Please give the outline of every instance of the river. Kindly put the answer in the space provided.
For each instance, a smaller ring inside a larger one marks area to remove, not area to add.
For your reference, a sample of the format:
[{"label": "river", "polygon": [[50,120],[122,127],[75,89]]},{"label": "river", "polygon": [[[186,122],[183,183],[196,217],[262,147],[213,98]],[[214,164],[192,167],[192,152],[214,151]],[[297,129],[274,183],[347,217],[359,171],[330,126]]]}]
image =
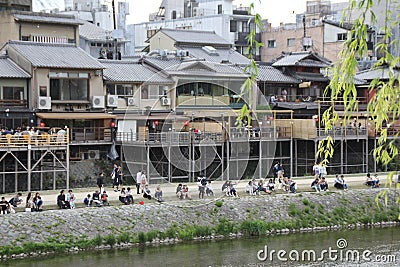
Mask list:
[{"label": "river", "polygon": [[[84,252],[76,254],[62,255],[55,255],[50,257],[13,260],[1,263],[5,266],[34,267],[78,266],[97,267],[112,266],[116,267],[129,266],[237,266],[379,266],[400,266],[400,227],[378,228],[358,230],[336,231],[271,236],[260,238],[248,238],[225,240],[182,243],[177,245],[143,246],[120,250],[112,250],[97,252]],[[315,260],[313,260],[313,252],[315,252]],[[278,250],[282,250],[278,256]],[[271,254],[272,249],[276,251]]]}]

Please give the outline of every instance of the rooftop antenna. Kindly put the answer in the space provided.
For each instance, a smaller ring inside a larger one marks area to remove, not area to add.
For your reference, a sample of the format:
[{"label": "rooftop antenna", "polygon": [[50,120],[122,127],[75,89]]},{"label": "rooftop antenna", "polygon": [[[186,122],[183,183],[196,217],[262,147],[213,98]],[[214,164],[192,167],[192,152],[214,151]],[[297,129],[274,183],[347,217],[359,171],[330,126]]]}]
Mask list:
[{"label": "rooftop antenna", "polygon": [[[302,18],[303,26],[303,40],[307,37],[306,28],[306,20],[305,13]],[[305,43],[304,40],[303,43],[303,50],[306,51],[307,51],[307,47]]]}]

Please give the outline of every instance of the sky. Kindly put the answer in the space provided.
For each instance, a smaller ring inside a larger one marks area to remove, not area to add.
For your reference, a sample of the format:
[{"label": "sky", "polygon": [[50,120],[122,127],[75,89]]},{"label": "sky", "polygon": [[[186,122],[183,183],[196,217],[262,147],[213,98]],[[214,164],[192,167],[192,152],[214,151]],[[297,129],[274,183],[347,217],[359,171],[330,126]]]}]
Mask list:
[{"label": "sky", "polygon": [[[274,26],[278,26],[280,22],[295,22],[295,14],[304,12],[306,8],[306,0],[234,0],[234,4],[238,6],[242,5],[247,7],[252,2],[254,2],[256,11],[261,15],[263,19],[267,19]],[[157,12],[162,0],[126,0],[130,6],[130,14],[127,18],[127,24],[139,23],[148,21],[148,17],[149,13]],[[346,2],[349,0],[331,0],[331,3]]]}]

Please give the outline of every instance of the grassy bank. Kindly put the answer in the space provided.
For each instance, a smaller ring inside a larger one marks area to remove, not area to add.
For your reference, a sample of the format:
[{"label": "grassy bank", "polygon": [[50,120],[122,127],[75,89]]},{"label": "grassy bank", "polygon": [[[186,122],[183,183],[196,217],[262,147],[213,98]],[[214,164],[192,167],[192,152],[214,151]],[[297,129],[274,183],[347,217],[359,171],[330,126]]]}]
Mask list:
[{"label": "grassy bank", "polygon": [[[267,203],[272,207],[268,211],[272,215],[279,212],[279,219],[272,220],[268,216],[262,219],[257,215],[260,209],[268,208],[263,197],[258,198],[260,206],[240,209],[243,219],[233,220],[226,213],[233,210],[232,199],[221,199],[211,204],[207,208],[208,212],[200,214],[193,209],[184,209],[187,218],[195,218],[199,216],[206,216],[210,219],[208,223],[196,223],[192,220],[184,220],[180,223],[175,222],[161,230],[154,227],[148,231],[135,231],[135,221],[131,220],[131,226],[119,229],[110,225],[108,231],[103,231],[104,235],[97,234],[96,236],[78,235],[67,234],[58,230],[59,235],[54,235],[43,242],[26,241],[23,235],[9,245],[0,246],[0,255],[4,261],[11,258],[19,258],[45,255],[51,253],[66,253],[87,250],[108,249],[116,247],[128,247],[138,245],[148,245],[153,243],[162,244],[169,244],[184,241],[237,237],[260,236],[283,233],[336,230],[360,227],[374,227],[398,225],[399,206],[393,201],[389,201],[387,206],[383,205],[384,200],[379,201],[380,207],[375,203],[375,199],[370,196],[364,196],[360,193],[361,202],[355,204],[352,196],[340,195],[326,195],[326,199],[330,197],[329,201],[335,200],[335,205],[331,207],[330,201],[324,202],[323,196],[318,196],[314,194],[302,194],[289,198],[285,198],[284,206],[275,207],[273,203]],[[237,200],[245,206],[246,199]],[[140,215],[137,220],[144,220]],[[52,229],[48,226],[44,231]],[[57,228],[53,224],[51,228]]]}]

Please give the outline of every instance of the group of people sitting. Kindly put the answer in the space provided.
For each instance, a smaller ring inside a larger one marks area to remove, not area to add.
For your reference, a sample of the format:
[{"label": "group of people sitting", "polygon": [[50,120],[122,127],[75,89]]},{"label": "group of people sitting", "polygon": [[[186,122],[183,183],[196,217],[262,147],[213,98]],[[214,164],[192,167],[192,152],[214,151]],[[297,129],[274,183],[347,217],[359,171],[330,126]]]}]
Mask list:
[{"label": "group of people sitting", "polygon": [[222,186],[222,192],[224,192],[226,196],[235,197],[239,197],[238,193],[235,187],[236,185],[236,183],[229,180],[226,180]]},{"label": "group of people sitting", "polygon": [[57,197],[57,206],[61,209],[73,209],[76,207],[75,203],[76,199],[75,194],[74,196],[72,189],[68,190],[68,194],[66,195],[65,196],[64,190],[61,190],[59,195]]},{"label": "group of people sitting", "polygon": [[[15,213],[15,208],[16,208],[21,204],[23,203],[22,194],[23,193],[17,193],[17,194],[8,201],[7,201],[5,197],[2,197],[0,203],[0,214],[4,214]],[[41,197],[39,192],[35,193],[35,195],[34,195],[30,192],[28,192],[26,200],[25,211],[30,212],[34,211],[41,212],[43,209],[43,201]]]},{"label": "group of people sitting", "polygon": [[372,178],[370,173],[367,173],[367,175],[365,185],[366,185],[372,188],[379,188],[380,186],[380,179],[378,178],[378,174],[375,174]]},{"label": "group of people sitting", "polygon": [[187,185],[182,185],[181,183],[177,185],[176,191],[176,195],[178,198],[179,199],[187,199],[192,200],[191,194],[189,193],[189,189]]},{"label": "group of people sitting", "polygon": [[264,181],[264,179],[260,179],[259,182],[256,182],[255,178],[248,182],[247,186],[246,184],[245,192],[251,195],[260,195],[262,191],[263,192],[270,194],[274,191],[275,191],[275,184],[272,178],[265,184]]}]

